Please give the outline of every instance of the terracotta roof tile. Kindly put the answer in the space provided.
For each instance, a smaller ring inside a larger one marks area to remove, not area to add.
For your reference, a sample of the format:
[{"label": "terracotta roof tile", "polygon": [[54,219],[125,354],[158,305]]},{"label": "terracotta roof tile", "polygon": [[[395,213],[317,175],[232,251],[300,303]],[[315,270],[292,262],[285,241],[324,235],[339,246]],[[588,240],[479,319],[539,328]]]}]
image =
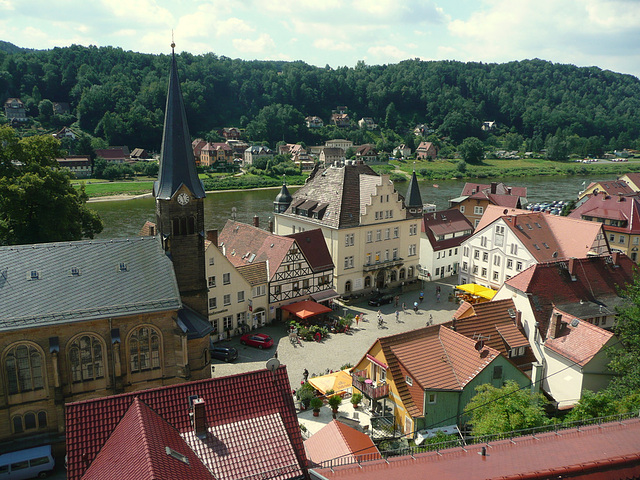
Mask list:
[{"label": "terracotta roof tile", "polygon": [[[504,195],[508,195],[520,197],[527,197],[527,187],[510,187],[499,181],[496,185],[496,194]],[[490,193],[491,188],[491,184],[465,183],[462,191],[461,196],[469,196],[473,195],[474,190],[477,192],[486,190]]]},{"label": "terracotta roof tile", "polygon": [[382,458],[377,448],[369,436],[336,420],[334,420],[328,424],[308,439],[304,441],[304,445],[308,458],[312,464],[318,465],[325,461],[337,458],[346,459],[354,459],[358,456],[365,455],[367,459]]},{"label": "terracotta roof tile", "polygon": [[573,211],[568,217],[579,219],[585,217],[592,217],[596,219],[620,220],[626,221],[626,225],[620,227],[607,225],[605,230],[636,234],[640,234],[640,198],[635,195],[625,196],[621,197],[598,194],[599,195],[592,195],[588,200]]},{"label": "terracotta roof tile", "polygon": [[[470,237],[473,232],[473,226],[465,216],[457,209],[449,209],[449,210],[427,213],[424,214],[421,224],[421,230],[427,237],[434,251],[451,248],[459,245],[465,240]],[[438,236],[448,236],[446,235],[459,234],[452,238],[446,238],[438,241]],[[472,232],[465,235],[460,235],[460,232],[467,231]]]},{"label": "terracotta roof tile", "polygon": [[[295,457],[298,469],[304,470],[306,458],[285,367],[280,367],[274,374],[266,370],[179,384],[67,404],[65,425],[68,459],[68,479],[73,480],[79,479],[106,443],[136,398],[145,403],[169,424],[183,435],[192,430],[189,414],[189,396],[196,395],[205,401],[207,426],[219,434],[224,431],[225,444],[235,452],[239,444],[249,441],[245,422],[259,420],[261,432],[251,434],[269,441],[257,442],[241,456],[233,456],[236,461],[251,464],[255,474],[264,473],[263,478],[283,478],[277,470]],[[235,472],[246,470],[247,466],[230,465],[220,466],[218,461],[217,478],[232,479],[240,478]],[[196,453],[202,452],[198,447],[193,447]],[[142,477],[128,477],[136,480]]]},{"label": "terracotta roof tile", "polygon": [[240,274],[252,287],[258,285],[264,284],[268,282],[267,271],[267,266],[266,262],[254,262],[256,263],[236,267],[236,269]]},{"label": "terracotta roof tile", "polygon": [[544,346],[583,367],[592,360],[594,356],[602,350],[607,342],[614,336],[614,334],[588,322],[581,321],[572,316],[555,308],[551,314],[558,313],[562,314],[563,327],[556,338],[550,338],[549,331],[547,334],[547,339]]},{"label": "terracotta roof tile", "polygon": [[[425,478],[436,478],[440,480],[498,480],[566,478],[621,480],[640,477],[640,419],[633,418],[628,420],[538,434],[530,436],[492,442],[488,445],[480,444],[408,456],[392,457],[385,460],[324,469],[314,469],[319,475],[329,480],[388,480],[395,477],[404,480],[421,480]],[[487,448],[487,456],[480,455],[482,447]]]}]

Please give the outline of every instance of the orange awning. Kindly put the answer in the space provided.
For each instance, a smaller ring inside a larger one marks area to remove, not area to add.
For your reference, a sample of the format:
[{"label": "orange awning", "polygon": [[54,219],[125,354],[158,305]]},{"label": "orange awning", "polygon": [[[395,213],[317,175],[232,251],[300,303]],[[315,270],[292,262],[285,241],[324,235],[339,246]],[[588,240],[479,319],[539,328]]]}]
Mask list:
[{"label": "orange awning", "polygon": [[310,300],[305,300],[307,301],[303,301],[281,307],[281,309],[289,312],[297,316],[302,319],[305,319],[319,314],[331,312],[333,310],[330,308]]}]

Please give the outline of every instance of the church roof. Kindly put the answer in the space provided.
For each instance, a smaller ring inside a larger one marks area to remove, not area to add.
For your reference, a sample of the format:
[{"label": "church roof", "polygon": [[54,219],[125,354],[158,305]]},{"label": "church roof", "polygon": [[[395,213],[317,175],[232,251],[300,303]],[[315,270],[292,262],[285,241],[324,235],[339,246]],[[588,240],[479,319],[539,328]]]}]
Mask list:
[{"label": "church roof", "polygon": [[405,204],[407,208],[422,208],[423,206],[422,200],[416,175],[415,170],[414,170],[411,177],[408,188],[407,193],[405,200]]},{"label": "church roof", "polygon": [[197,174],[183,100],[177,70],[175,55],[172,54],[170,77],[166,105],[159,173],[158,180],[154,185],[154,197],[166,200],[171,199],[178,189],[184,184],[196,198],[206,197],[203,185]]},{"label": "church roof", "polygon": [[137,237],[132,239],[98,240],[50,243],[0,247],[0,331],[10,330],[128,315],[173,310],[178,310],[182,305],[171,260],[165,255],[156,237]]}]

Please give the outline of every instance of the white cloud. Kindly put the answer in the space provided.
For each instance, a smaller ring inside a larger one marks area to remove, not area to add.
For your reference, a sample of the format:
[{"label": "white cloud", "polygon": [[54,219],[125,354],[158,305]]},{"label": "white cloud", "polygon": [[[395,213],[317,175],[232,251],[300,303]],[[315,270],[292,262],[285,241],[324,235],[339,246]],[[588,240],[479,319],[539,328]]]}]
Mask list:
[{"label": "white cloud", "polygon": [[12,1],[10,0],[0,0],[0,10],[4,10],[11,11],[15,10],[15,8]]},{"label": "white cloud", "polygon": [[158,5],[156,0],[137,0],[133,1],[111,0],[100,0],[105,9],[114,16],[121,19],[126,19],[130,22],[139,25],[171,25],[174,21],[174,16],[168,9]]},{"label": "white cloud", "polygon": [[393,45],[386,45],[382,46],[377,46],[371,47],[366,51],[374,57],[374,59],[382,63],[393,63],[412,57],[406,52],[401,50],[397,47]]},{"label": "white cloud", "polygon": [[340,42],[330,38],[320,38],[313,41],[313,46],[318,49],[334,51],[353,50],[353,46],[345,42]]},{"label": "white cloud", "polygon": [[256,40],[248,39],[233,39],[232,43],[236,50],[245,53],[263,53],[276,47],[275,44],[271,36],[263,32]]}]

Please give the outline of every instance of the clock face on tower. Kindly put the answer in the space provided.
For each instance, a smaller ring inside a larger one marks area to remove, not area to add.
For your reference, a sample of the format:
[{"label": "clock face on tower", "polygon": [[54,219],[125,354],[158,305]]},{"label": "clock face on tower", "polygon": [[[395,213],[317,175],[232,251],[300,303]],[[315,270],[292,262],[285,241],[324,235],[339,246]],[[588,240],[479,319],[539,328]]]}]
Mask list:
[{"label": "clock face on tower", "polygon": [[184,206],[185,205],[189,203],[190,199],[189,195],[186,193],[182,193],[178,195],[177,200],[179,204]]}]

